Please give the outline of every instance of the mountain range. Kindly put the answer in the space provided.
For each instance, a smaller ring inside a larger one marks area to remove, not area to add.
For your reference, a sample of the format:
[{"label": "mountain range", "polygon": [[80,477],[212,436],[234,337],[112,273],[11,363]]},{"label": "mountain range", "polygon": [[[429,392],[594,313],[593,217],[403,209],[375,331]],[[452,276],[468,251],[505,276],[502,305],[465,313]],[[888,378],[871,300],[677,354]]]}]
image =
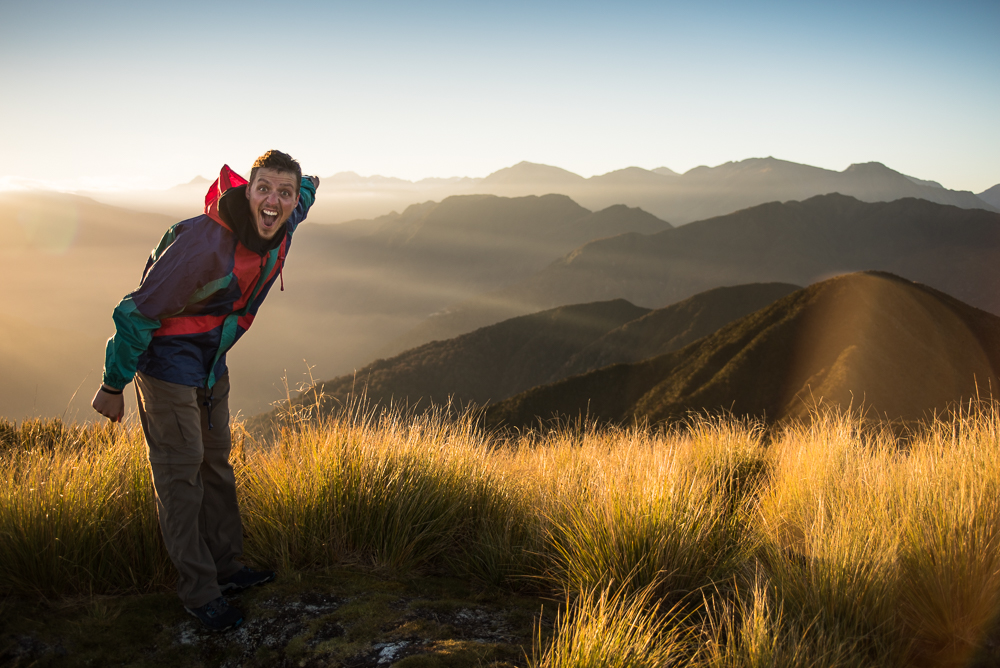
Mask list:
[{"label": "mountain range", "polygon": [[[587,178],[554,166],[523,162],[499,170],[483,178],[456,177],[423,179],[416,182],[381,176],[364,177],[350,171],[322,178],[320,196],[310,218],[315,222],[338,223],[356,219],[370,219],[426,201],[440,201],[454,195],[489,194],[511,197],[562,193],[592,211],[618,204],[638,207],[676,226],[772,201],[802,200],[817,195],[838,192],[865,201],[891,201],[909,196],[966,208],[1000,209],[996,193],[991,189],[978,196],[970,192],[949,190],[934,181],[908,176],[876,162],[854,164],[840,172],[768,157],[726,163],[713,167],[701,166],[679,174],[663,166],[652,170],[630,167]],[[199,210],[210,181],[199,176],[188,183],[163,191],[108,193],[82,193],[116,205],[186,217],[194,210]]]},{"label": "mountain range", "polygon": [[851,165],[841,172],[814,167],[768,157],[726,163],[715,167],[697,167],[683,174],[671,174],[632,167],[585,179],[577,176],[575,181],[563,170],[523,162],[485,177],[479,187],[488,187],[490,192],[507,195],[546,191],[566,194],[586,207],[601,207],[611,200],[637,206],[677,225],[725,214],[770,201],[802,200],[819,194],[840,193],[868,202],[887,201],[910,197],[967,208],[998,210],[972,193],[945,189],[937,183],[909,177],[876,162]]},{"label": "mountain range", "polygon": [[727,412],[775,421],[791,418],[808,418],[817,406],[863,409],[871,416],[917,421],[946,411],[958,402],[979,396],[989,397],[997,386],[1000,367],[1000,319],[934,289],[886,273],[864,272],[829,279],[795,292],[679,350],[631,364],[616,364],[527,391],[486,408],[485,422],[488,427],[531,427],[548,418],[588,416],[598,421],[618,423],[657,422],[682,418],[692,412]]},{"label": "mountain range", "polygon": [[981,309],[1000,314],[1000,214],[979,209],[964,209],[913,199],[867,203],[842,194],[817,196],[801,202],[773,202],[650,235],[626,234],[585,244],[524,281],[454,306],[429,318],[386,349],[394,353],[430,340],[446,339],[507,318],[560,305],[620,298],[655,309],[717,286],[761,282],[783,282],[805,286],[833,275],[865,270],[883,270],[933,286]]}]

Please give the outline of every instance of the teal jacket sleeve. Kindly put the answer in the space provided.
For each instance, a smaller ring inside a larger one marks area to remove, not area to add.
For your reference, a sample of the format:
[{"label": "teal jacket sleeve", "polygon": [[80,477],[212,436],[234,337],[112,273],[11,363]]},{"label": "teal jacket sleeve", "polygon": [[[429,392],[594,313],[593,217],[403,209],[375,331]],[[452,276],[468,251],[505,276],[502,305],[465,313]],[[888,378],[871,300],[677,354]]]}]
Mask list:
[{"label": "teal jacket sleeve", "polygon": [[295,229],[306,217],[315,200],[316,192],[316,187],[311,180],[306,176],[302,176],[300,183],[299,202],[286,224],[287,229],[290,234],[294,234]]},{"label": "teal jacket sleeve", "polygon": [[300,185],[300,194],[299,205],[304,207],[302,217],[304,218],[314,202],[316,195],[316,186],[309,177],[303,175]]},{"label": "teal jacket sleeve", "polygon": [[108,340],[103,378],[103,382],[110,387],[121,389],[134,379],[139,356],[148,348],[155,330],[160,327],[160,321],[145,317],[139,312],[130,295],[124,298],[114,310],[113,317],[117,332]]}]

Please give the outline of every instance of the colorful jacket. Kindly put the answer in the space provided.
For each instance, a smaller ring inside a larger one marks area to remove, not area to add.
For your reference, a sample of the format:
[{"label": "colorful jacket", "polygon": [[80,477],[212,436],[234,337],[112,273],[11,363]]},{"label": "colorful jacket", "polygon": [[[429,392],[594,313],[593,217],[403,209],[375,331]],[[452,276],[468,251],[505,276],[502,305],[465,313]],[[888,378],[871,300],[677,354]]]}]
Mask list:
[{"label": "colorful jacket", "polygon": [[250,327],[259,308],[281,271],[297,225],[304,220],[315,198],[315,187],[309,178],[302,178],[298,205],[285,224],[285,228],[268,247],[254,253],[243,229],[237,230],[218,209],[220,200],[229,188],[240,188],[229,197],[244,197],[245,180],[226,166],[209,191],[204,214],[178,223],[169,228],[148,259],[139,287],[124,298],[114,310],[115,334],[107,343],[103,382],[118,389],[130,383],[137,370],[164,381],[195,387],[211,387],[227,371],[225,354]]}]

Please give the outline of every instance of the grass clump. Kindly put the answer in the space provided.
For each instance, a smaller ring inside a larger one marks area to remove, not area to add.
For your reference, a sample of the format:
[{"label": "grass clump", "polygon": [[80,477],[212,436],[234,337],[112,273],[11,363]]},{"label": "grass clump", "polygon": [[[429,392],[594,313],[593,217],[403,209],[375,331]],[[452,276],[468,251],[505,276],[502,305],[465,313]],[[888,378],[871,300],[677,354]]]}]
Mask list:
[{"label": "grass clump", "polygon": [[566,602],[565,610],[557,619],[554,639],[540,656],[533,657],[532,668],[665,668],[676,665],[682,665],[688,654],[683,631],[683,620],[679,621],[673,610],[663,613],[655,603],[654,590],[650,586],[633,592],[631,587],[618,586],[583,591],[575,600]]},{"label": "grass clump", "polygon": [[[741,505],[725,492],[732,482],[733,468],[725,460],[707,465],[703,432],[652,434],[633,429],[607,432],[590,431],[575,448],[557,448],[534,456],[537,472],[559,472],[553,476],[540,475],[539,509],[547,521],[544,525],[549,579],[560,589],[570,592],[601,590],[617,582],[632,591],[655,586],[659,596],[677,601],[707,585],[728,580],[748,556],[749,548],[740,529]],[[548,466],[549,455],[560,458],[557,464]],[[699,429],[710,430],[711,426],[698,424]]]},{"label": "grass clump", "polygon": [[18,441],[12,442],[0,458],[0,520],[0,590],[51,595],[152,591],[173,581],[175,576],[160,539],[152,484],[139,430],[104,425],[68,430],[60,424],[47,426],[34,423],[21,427]]}]

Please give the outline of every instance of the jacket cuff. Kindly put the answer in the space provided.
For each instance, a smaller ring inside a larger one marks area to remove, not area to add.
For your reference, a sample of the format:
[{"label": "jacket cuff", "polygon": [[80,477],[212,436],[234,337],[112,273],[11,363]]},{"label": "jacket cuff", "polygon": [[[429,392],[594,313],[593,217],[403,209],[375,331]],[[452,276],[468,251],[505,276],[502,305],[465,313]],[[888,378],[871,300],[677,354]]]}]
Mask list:
[{"label": "jacket cuff", "polygon": [[123,389],[132,381],[132,378],[124,378],[118,375],[105,373],[102,378],[102,382],[112,388]]}]

